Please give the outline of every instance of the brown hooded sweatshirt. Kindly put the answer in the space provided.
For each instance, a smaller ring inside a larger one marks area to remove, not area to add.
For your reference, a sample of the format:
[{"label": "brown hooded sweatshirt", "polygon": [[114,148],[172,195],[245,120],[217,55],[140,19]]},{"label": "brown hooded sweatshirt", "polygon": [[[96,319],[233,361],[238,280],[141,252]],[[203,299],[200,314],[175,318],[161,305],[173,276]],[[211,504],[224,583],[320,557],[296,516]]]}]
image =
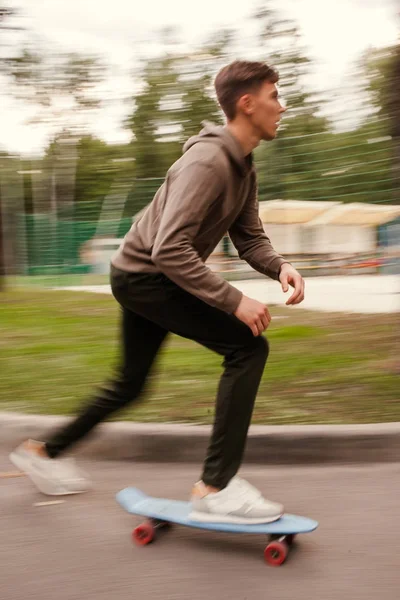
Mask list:
[{"label": "brown hooded sweatshirt", "polygon": [[240,256],[256,270],[274,279],[278,279],[281,265],[287,261],[275,251],[264,231],[258,212],[257,184],[252,155],[245,157],[241,145],[226,127],[206,124],[200,134],[189,139],[184,146],[184,154],[170,168],[164,182],[156,193],[154,199],[131,228],[113,259],[112,264],[119,269],[127,272],[163,273],[183,289],[207,303],[228,313],[234,313],[240,302],[242,293],[206,266],[205,262],[227,231]]}]

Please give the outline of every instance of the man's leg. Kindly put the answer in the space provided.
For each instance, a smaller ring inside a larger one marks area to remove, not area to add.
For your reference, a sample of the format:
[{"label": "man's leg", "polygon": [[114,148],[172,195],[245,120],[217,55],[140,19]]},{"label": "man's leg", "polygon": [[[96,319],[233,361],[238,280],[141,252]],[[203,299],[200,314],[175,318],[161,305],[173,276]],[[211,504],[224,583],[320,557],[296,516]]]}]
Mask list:
[{"label": "man's leg", "polygon": [[224,371],[220,380],[217,397],[213,429],[204,465],[202,480],[205,484],[221,489],[225,487],[239,470],[243,456],[257,392],[268,355],[268,345],[265,337],[255,337],[249,344],[227,353],[223,364]]},{"label": "man's leg", "polygon": [[53,434],[45,443],[28,440],[10,454],[11,461],[29,476],[39,490],[47,495],[60,495],[86,491],[90,485],[84,473],[74,465],[73,461],[61,462],[53,459],[87,435],[101,421],[139,397],[145,383],[149,371],[160,347],[167,334],[166,330],[125,308],[122,315],[122,352],[121,363],[116,376],[107,387],[103,387],[91,403],[69,424]]},{"label": "man's leg", "polygon": [[54,458],[84,437],[99,423],[115,412],[123,408],[138,398],[146,381],[147,376],[162,343],[167,335],[167,331],[155,324],[123,307],[122,312],[122,360],[115,377],[110,381],[109,385],[100,388],[99,392],[78,417],[65,427],[53,434],[45,443],[48,456]]},{"label": "man's leg", "polygon": [[235,317],[212,307],[186,292],[162,275],[126,274],[114,270],[115,274],[114,295],[121,304],[174,333],[193,340],[218,353],[224,357],[224,372],[220,382],[217,399],[213,431],[204,467],[203,480],[207,485],[217,488],[225,487],[238,470],[242,459],[256,396],[268,353],[268,345],[265,337],[254,337],[250,329]]}]

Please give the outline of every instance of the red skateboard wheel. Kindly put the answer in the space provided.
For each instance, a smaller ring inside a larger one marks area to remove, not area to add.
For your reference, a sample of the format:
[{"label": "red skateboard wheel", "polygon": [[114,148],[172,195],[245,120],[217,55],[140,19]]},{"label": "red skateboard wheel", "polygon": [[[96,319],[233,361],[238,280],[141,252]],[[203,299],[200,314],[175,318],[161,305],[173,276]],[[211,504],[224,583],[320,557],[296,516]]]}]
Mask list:
[{"label": "red skateboard wheel", "polygon": [[134,542],[138,545],[143,546],[148,544],[154,540],[155,534],[154,526],[150,523],[143,523],[134,529],[132,533],[132,537]]},{"label": "red skateboard wheel", "polygon": [[288,545],[284,542],[274,541],[269,543],[264,552],[264,557],[267,563],[273,566],[280,566],[286,560],[288,553]]}]

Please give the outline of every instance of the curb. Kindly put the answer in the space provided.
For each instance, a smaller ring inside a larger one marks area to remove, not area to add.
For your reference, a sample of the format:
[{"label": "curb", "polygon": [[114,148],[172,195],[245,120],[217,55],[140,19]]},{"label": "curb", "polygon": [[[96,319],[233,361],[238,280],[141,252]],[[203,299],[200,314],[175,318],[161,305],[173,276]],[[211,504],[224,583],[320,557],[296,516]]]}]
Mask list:
[{"label": "curb", "polygon": [[[359,425],[293,425],[273,426],[251,425],[247,443],[245,461],[251,464],[276,465],[291,465],[400,462],[400,422]],[[139,462],[178,463],[201,463],[204,458],[211,429],[210,425],[163,424],[153,423],[109,422],[101,424],[85,442],[76,446],[76,454],[83,457],[110,460],[134,460]],[[8,454],[14,447],[27,438],[41,439],[45,433],[68,423],[71,417],[30,415],[7,412],[0,412],[0,449]]]}]

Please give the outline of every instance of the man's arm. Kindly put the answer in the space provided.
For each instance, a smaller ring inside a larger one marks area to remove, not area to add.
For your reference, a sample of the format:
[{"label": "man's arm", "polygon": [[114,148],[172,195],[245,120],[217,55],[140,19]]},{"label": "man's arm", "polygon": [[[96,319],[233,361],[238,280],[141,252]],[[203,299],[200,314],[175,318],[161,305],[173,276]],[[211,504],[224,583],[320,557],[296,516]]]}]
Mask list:
[{"label": "man's arm", "polygon": [[229,230],[229,234],[234,245],[238,251],[240,258],[244,260],[257,271],[276,280],[279,279],[280,270],[282,265],[288,262],[279,254],[274,249],[270,241],[265,232],[259,216],[259,210],[257,198],[257,186],[255,176],[254,177],[252,188],[243,209]]},{"label": "man's arm", "polygon": [[282,288],[285,294],[291,285],[295,291],[287,301],[286,305],[299,304],[304,298],[304,290],[305,284],[303,279],[296,269],[278,253],[274,249],[264,230],[259,214],[259,209],[257,197],[257,183],[254,175],[253,186],[243,209],[229,230],[230,237],[238,251],[240,258],[244,260],[257,271],[281,282]]},{"label": "man's arm", "polygon": [[222,192],[224,183],[211,164],[203,162],[197,163],[186,166],[177,176],[167,181],[166,202],[158,225],[158,229],[151,256],[154,263],[160,271],[182,288],[209,304],[229,313],[234,313],[242,299],[242,293],[221,277],[211,271],[203,262],[193,246],[193,241],[210,207],[219,197]]}]

